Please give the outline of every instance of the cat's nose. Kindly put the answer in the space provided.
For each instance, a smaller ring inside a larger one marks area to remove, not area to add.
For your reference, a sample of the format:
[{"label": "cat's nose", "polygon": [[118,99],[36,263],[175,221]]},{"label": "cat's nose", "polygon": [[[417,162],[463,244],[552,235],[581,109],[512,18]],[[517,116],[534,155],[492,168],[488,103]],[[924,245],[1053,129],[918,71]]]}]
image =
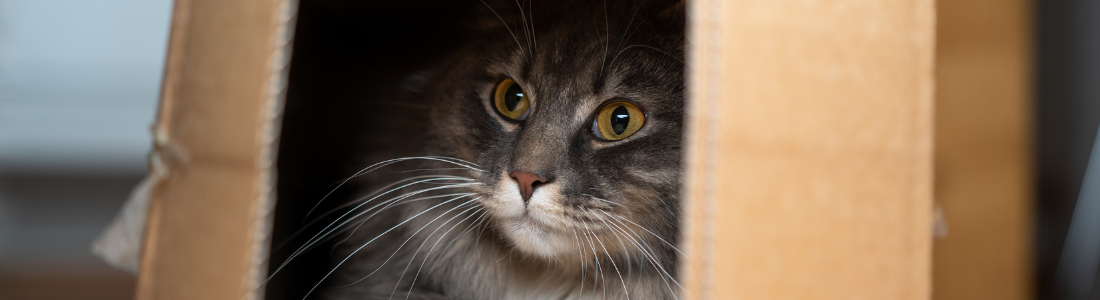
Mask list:
[{"label": "cat's nose", "polygon": [[510,173],[510,176],[517,181],[522,199],[525,205],[528,203],[535,189],[547,181],[549,181],[537,174],[519,170],[517,170]]}]

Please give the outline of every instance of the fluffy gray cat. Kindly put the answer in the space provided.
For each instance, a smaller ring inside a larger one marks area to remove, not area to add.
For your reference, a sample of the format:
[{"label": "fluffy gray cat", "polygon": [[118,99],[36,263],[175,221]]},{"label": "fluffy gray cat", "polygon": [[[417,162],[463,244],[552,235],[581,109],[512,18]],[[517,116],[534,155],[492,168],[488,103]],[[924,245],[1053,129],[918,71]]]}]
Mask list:
[{"label": "fluffy gray cat", "polygon": [[[407,101],[425,109],[422,114],[405,118],[415,130],[393,132],[390,140],[415,139],[417,146],[403,153],[417,156],[385,160],[351,176],[370,183],[365,197],[349,200],[335,222],[308,231],[311,237],[290,258],[333,238],[337,241],[328,275],[310,292],[325,299],[675,299],[679,293],[677,270],[679,232],[684,88],[684,3],[653,1],[573,1],[569,3],[479,2],[469,24],[475,38],[452,52],[444,62],[416,78]],[[369,157],[381,157],[391,153],[380,150]]]}]

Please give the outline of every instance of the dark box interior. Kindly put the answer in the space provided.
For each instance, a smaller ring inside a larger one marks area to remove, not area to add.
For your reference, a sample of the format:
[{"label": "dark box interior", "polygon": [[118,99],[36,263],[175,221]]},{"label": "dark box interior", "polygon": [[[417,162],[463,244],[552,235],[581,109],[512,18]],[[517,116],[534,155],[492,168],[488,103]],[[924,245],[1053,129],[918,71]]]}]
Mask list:
[{"label": "dark box interior", "polygon": [[[394,118],[416,118],[422,110],[417,105],[386,100],[394,98],[406,77],[438,61],[461,41],[465,33],[459,25],[467,8],[477,1],[377,1],[321,0],[302,1],[298,12],[283,123],[279,146],[277,198],[268,273],[274,272],[290,254],[326,224],[334,220],[334,216],[319,217],[337,206],[341,201],[324,201],[307,217],[307,212],[342,181],[360,169],[384,158],[371,157],[369,149],[380,147],[408,147],[409,141],[388,139],[380,133],[395,129],[387,120]],[[301,299],[330,269],[330,252],[333,242],[320,244],[295,259],[276,274],[266,286],[266,299]],[[347,199],[356,189],[346,186],[336,190],[328,199]],[[291,238],[292,233],[301,229],[303,233]],[[315,221],[314,227],[307,227],[308,221]]]}]

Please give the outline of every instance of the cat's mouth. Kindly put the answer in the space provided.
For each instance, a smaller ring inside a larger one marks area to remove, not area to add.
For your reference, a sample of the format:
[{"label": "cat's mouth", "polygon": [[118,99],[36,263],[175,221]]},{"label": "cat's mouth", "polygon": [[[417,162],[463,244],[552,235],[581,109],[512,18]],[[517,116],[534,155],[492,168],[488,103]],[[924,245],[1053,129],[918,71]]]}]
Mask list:
[{"label": "cat's mouth", "polygon": [[520,216],[520,217],[513,220],[518,226],[532,227],[543,231],[556,232],[559,226],[555,226],[543,221],[538,218],[532,216],[529,211],[525,211],[524,215]]},{"label": "cat's mouth", "polygon": [[[590,203],[579,206],[567,206],[566,203],[575,203],[579,201],[564,201],[567,196],[562,191],[563,179],[540,186],[525,201],[516,185],[512,184],[511,178],[503,177],[482,202],[482,206],[487,210],[495,225],[513,248],[523,253],[548,259],[582,259],[591,258],[594,252],[616,253],[630,250],[625,248],[620,228],[614,227],[621,224],[616,222],[610,207],[593,198]],[[581,194],[587,199],[595,197]]]},{"label": "cat's mouth", "polygon": [[[554,182],[540,187],[525,201],[514,184],[499,184],[482,204],[493,219],[496,226],[512,245],[522,252],[545,258],[558,258],[578,252],[574,223],[567,215],[560,203],[560,186]],[[510,183],[511,178],[504,177],[509,180],[500,182]]]}]

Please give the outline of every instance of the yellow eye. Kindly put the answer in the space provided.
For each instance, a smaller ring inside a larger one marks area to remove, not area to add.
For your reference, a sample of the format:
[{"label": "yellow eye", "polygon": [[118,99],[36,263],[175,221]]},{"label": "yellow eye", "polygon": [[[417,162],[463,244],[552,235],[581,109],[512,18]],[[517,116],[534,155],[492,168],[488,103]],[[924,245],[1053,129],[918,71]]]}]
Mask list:
[{"label": "yellow eye", "polygon": [[593,126],[593,132],[598,136],[606,140],[619,140],[627,137],[635,133],[641,128],[644,123],[645,116],[638,107],[628,102],[614,102],[602,107],[595,120]]},{"label": "yellow eye", "polygon": [[511,79],[505,79],[498,85],[494,94],[494,105],[498,112],[507,117],[514,120],[523,120],[527,117],[530,106],[529,99],[521,87]]}]

